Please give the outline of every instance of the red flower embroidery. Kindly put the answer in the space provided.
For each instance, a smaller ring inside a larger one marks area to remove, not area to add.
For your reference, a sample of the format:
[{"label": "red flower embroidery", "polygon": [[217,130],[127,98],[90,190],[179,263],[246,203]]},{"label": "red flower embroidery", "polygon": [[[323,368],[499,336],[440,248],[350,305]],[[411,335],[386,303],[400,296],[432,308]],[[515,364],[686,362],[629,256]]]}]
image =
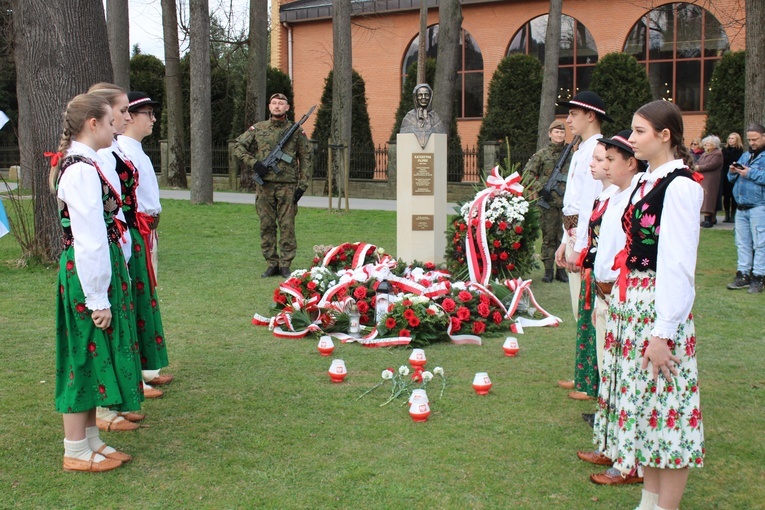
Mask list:
[{"label": "red flower embroidery", "polygon": [[77,303],[75,306],[76,311],[79,313],[83,313],[86,311],[87,307],[82,303]]},{"label": "red flower embroidery", "polygon": [[70,260],[66,262],[66,269],[67,271],[71,271],[74,267],[74,262]]}]

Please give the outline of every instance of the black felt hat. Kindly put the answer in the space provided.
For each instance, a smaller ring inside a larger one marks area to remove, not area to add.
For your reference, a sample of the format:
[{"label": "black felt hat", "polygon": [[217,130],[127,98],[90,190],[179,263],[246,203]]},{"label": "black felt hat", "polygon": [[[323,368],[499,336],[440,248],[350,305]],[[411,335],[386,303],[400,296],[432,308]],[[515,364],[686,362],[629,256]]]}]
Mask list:
[{"label": "black felt hat", "polygon": [[154,107],[158,107],[160,103],[151,99],[145,92],[132,91],[128,93],[128,98],[129,102],[128,109],[129,112],[135,112],[139,108],[148,105]]},{"label": "black felt hat", "polygon": [[610,122],[614,121],[606,114],[604,101],[596,93],[589,91],[583,91],[574,96],[570,101],[564,102],[557,102],[557,105],[570,108],[579,108],[595,112],[601,119]]},{"label": "black felt hat", "polygon": [[625,151],[634,156],[634,149],[630,142],[629,143],[629,139],[632,134],[632,130],[626,129],[628,130],[623,130],[618,133],[611,138],[602,138],[597,141],[607,146],[612,146],[617,147]]}]

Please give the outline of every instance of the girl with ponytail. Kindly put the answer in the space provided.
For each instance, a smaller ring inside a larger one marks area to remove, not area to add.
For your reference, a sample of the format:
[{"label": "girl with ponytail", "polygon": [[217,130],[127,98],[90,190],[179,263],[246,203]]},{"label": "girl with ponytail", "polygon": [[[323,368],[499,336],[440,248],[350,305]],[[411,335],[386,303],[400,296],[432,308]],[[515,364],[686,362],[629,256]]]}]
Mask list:
[{"label": "girl with ponytail", "polygon": [[112,470],[131,460],[129,456],[102,443],[96,423],[96,406],[114,406],[125,411],[138,410],[143,399],[140,384],[138,355],[128,273],[120,243],[126,228],[116,216],[121,205],[120,193],[102,173],[96,150],[110,146],[114,134],[112,109],[104,98],[89,94],[76,96],[68,105],[64,117],[64,128],[58,152],[53,154],[51,176],[58,201],[63,235],[63,247],[58,278],[56,333],[57,350],[55,406],[62,413],[65,433],[63,468],[69,471],[98,472]]},{"label": "girl with ponytail", "polygon": [[594,440],[601,451],[615,461],[613,466],[625,476],[632,474],[644,477],[643,497],[639,509],[678,509],[686,485],[689,468],[702,467],[705,451],[695,351],[696,339],[691,311],[695,296],[694,278],[700,227],[698,220],[704,192],[692,175],[692,156],[683,144],[683,123],[679,108],[667,101],[654,101],[643,106],[634,114],[629,142],[633,147],[635,158],[648,161],[648,170],[641,178],[627,203],[622,220],[627,239],[626,246],[615,258],[614,269],[620,269],[607,316],[605,348]]}]

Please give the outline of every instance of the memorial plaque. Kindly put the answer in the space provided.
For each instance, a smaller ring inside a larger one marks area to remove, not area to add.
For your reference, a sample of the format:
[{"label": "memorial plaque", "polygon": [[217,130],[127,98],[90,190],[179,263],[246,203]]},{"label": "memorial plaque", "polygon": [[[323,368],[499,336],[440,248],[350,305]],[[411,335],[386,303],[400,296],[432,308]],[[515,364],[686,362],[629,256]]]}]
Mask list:
[{"label": "memorial plaque", "polygon": [[412,195],[419,195],[434,196],[434,162],[432,153],[412,153]]},{"label": "memorial plaque", "polygon": [[412,231],[434,231],[434,215],[412,215]]}]

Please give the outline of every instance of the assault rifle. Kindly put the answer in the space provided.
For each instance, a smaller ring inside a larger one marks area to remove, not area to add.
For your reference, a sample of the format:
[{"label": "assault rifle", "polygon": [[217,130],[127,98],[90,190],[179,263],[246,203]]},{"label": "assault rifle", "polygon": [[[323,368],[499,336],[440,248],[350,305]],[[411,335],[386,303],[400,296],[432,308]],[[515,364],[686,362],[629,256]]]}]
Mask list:
[{"label": "assault rifle", "polygon": [[292,124],[285,132],[277,143],[266,157],[261,161],[256,162],[253,169],[254,171],[253,179],[260,185],[264,184],[262,177],[267,173],[269,168],[275,173],[281,172],[277,164],[280,160],[288,164],[292,162],[294,158],[283,151],[284,146],[291,137],[309,117],[316,107],[314,104],[309,110],[298,122]]},{"label": "assault rifle", "polygon": [[561,189],[561,184],[565,183],[566,179],[562,174],[562,168],[573,148],[582,138],[577,135],[565,149],[557,162],[548,180],[539,192],[540,197],[537,202],[540,207],[547,209],[551,207],[549,203],[553,197],[553,191],[562,197],[564,193]]}]

